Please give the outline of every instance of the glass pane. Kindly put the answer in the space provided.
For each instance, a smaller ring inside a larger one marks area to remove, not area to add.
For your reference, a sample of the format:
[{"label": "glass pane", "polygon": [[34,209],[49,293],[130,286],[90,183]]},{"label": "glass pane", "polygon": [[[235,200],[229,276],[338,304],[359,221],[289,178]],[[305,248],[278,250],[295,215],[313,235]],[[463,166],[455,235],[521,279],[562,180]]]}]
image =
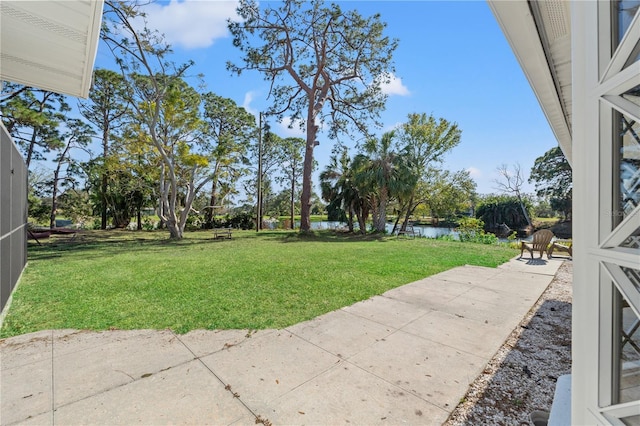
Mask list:
[{"label": "glass pane", "polygon": [[639,293],[640,293],[640,270],[635,269],[626,267],[621,267],[621,269],[629,279]]},{"label": "glass pane", "polygon": [[628,67],[632,64],[639,61],[640,59],[640,41],[638,42],[637,42],[632,52],[627,61],[623,67],[623,68],[627,68]]},{"label": "glass pane", "polygon": [[[617,114],[619,117],[618,124],[619,126],[615,142],[617,153],[617,167],[614,167],[614,172],[617,171],[619,182],[619,191],[617,197],[617,206],[614,206],[616,219],[619,222],[630,214],[640,203],[640,124],[633,120],[622,114]],[[630,91],[622,95],[632,99],[635,92]]]},{"label": "glass pane", "polygon": [[633,426],[636,426],[640,424],[640,415],[633,415],[635,416],[631,416],[619,419],[626,425]]},{"label": "glass pane", "polygon": [[618,30],[617,33],[617,44],[613,47],[617,47],[617,46],[624,36],[640,6],[640,0],[619,0],[613,3],[616,9],[616,13],[614,15],[615,22],[614,23]]},{"label": "glass pane", "polygon": [[630,235],[620,246],[622,247],[629,248],[640,249],[640,227]]},{"label": "glass pane", "polygon": [[614,349],[614,354],[617,353],[619,358],[615,360],[614,371],[614,375],[617,379],[617,389],[614,389],[614,404],[618,404],[638,400],[640,400],[640,320],[628,303],[617,290],[615,290],[621,303],[617,303],[618,309],[614,313],[617,324],[616,325],[617,332],[614,341],[619,346]]},{"label": "glass pane", "polygon": [[640,106],[640,85],[638,85],[623,94],[622,95],[623,98]]}]

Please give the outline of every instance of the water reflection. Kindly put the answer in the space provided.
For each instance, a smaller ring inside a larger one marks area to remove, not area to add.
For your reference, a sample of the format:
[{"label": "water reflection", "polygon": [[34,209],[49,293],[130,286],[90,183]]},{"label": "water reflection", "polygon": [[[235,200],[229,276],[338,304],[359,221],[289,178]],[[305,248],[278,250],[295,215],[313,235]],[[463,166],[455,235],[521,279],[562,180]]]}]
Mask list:
[{"label": "water reflection", "polygon": [[[458,235],[453,228],[428,226],[426,225],[414,225],[414,230],[423,237],[430,238],[437,238],[446,235],[452,235],[456,236]],[[347,224],[343,222],[333,221],[322,221],[318,222],[311,222],[311,230],[347,230]],[[387,223],[386,230],[389,235],[393,229],[393,223]],[[358,229],[358,225],[354,224],[355,229]],[[296,227],[299,227],[299,222],[296,222]]]}]

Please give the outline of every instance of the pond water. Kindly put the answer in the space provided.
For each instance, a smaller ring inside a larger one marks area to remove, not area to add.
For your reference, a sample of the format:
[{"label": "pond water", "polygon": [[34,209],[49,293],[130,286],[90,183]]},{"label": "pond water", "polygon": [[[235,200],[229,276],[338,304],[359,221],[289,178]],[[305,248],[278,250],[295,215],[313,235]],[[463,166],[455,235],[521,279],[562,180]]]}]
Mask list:
[{"label": "pond water", "polygon": [[[424,237],[431,238],[436,238],[445,235],[457,235],[453,228],[429,226],[425,225],[414,225],[414,230]],[[333,229],[333,230],[346,228],[346,223],[334,221],[311,222],[311,229],[316,230],[320,230]],[[393,223],[387,223],[386,228],[387,233],[391,233],[393,229]],[[295,224],[299,228],[299,222]]]},{"label": "pond water", "polygon": [[[453,228],[447,227],[440,227],[425,225],[414,225],[414,230],[423,237],[430,238],[436,238],[447,235],[458,237],[458,233]],[[334,221],[321,221],[317,222],[311,222],[311,230],[337,230],[346,229],[348,225],[344,222]],[[271,222],[265,221],[265,225],[267,225],[268,229],[276,229],[278,225],[278,221],[273,221]],[[386,230],[389,235],[393,229],[393,223],[386,223]],[[533,238],[530,236],[523,239],[519,239],[516,241],[529,241]],[[505,238],[499,238],[499,241],[505,243],[510,242]],[[300,224],[299,221],[295,223],[296,228],[299,229]],[[358,229],[357,222],[355,228]]]}]

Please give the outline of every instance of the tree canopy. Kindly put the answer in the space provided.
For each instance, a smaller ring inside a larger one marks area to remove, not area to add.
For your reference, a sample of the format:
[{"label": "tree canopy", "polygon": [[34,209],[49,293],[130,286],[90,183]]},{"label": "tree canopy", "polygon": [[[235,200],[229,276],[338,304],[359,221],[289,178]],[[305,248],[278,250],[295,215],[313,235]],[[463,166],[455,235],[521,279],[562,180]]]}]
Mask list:
[{"label": "tree canopy", "polygon": [[389,80],[393,71],[392,56],[398,42],[384,35],[385,25],[378,14],[365,18],[355,11],[342,11],[338,4],[327,5],[321,0],[304,1],[298,0],[286,0],[278,7],[261,8],[255,0],[241,0],[237,11],[242,21],[229,23],[234,45],[244,54],[241,64],[228,63],[228,69],[239,74],[246,70],[258,70],[271,85],[269,95],[274,103],[267,113],[281,119],[287,114],[306,131],[306,139],[301,200],[301,232],[310,231],[310,212],[312,188],[311,178],[316,137],[320,125],[327,126],[330,138],[354,128],[367,135],[370,121],[377,125],[380,111],[385,107],[386,97],[379,84]]},{"label": "tree canopy", "polygon": [[[399,197],[400,205],[399,220],[401,214],[405,214],[404,221],[401,226],[404,230],[410,217],[423,198],[418,196],[421,200],[416,200],[419,188],[425,188],[424,183],[430,182],[433,177],[434,163],[441,163],[443,155],[459,144],[461,137],[461,131],[455,122],[450,122],[443,118],[437,119],[432,115],[413,113],[408,115],[408,120],[400,126],[399,142],[396,147],[407,163],[409,176],[407,180],[408,187]],[[427,188],[433,185],[427,184]]]},{"label": "tree canopy", "polygon": [[571,195],[572,187],[572,169],[560,147],[557,146],[547,151],[546,153],[535,160],[534,165],[531,170],[529,181],[531,183],[535,183],[536,193],[539,197],[552,197],[563,198]]},{"label": "tree canopy", "polygon": [[33,160],[43,160],[46,154],[52,151],[62,149],[65,144],[61,134],[61,128],[70,109],[63,95],[52,92],[11,83],[7,83],[6,88],[6,93],[0,100],[0,113],[3,123],[24,155],[27,168],[29,168]]},{"label": "tree canopy", "polygon": [[572,169],[560,147],[557,146],[549,150],[542,156],[537,158],[531,170],[529,182],[535,182],[536,194],[542,198],[549,198],[551,206],[554,210],[562,212],[566,218],[570,218],[571,214],[572,198]]},{"label": "tree canopy", "polygon": [[107,166],[116,163],[108,161],[112,153],[112,142],[116,135],[116,131],[120,128],[129,110],[127,99],[126,85],[123,76],[116,71],[104,69],[94,70],[93,81],[88,100],[79,102],[80,113],[100,132],[102,148],[100,171],[100,182],[98,186],[100,195],[101,229],[106,229],[109,203],[110,199],[107,194],[109,181],[114,171]]},{"label": "tree canopy", "polygon": [[[260,72],[269,83],[271,106],[259,115],[263,128],[257,129],[255,116],[231,100],[192,84],[187,72],[194,62],[174,63],[168,39],[146,24],[145,1],[106,0],[101,39],[113,54],[114,70],[96,69],[89,99],[78,104],[85,123],[91,124],[102,149],[83,163],[72,157],[90,142],[70,139],[67,130],[82,127],[68,116],[74,115],[62,95],[10,84],[0,98],[3,121],[23,149],[28,162],[32,159],[56,162],[55,178],[46,180],[48,185],[68,178],[60,173],[70,166],[85,173],[85,189],[75,200],[87,199],[101,216],[100,226],[126,227],[137,210],[139,230],[141,210],[155,206],[161,227],[167,227],[171,238],[181,239],[186,225],[203,228],[221,221],[213,215],[229,208],[229,198],[239,193],[235,186],[246,185],[245,214],[256,193],[258,216],[288,214],[294,224],[294,214],[301,213],[301,232],[310,230],[310,214],[325,209],[312,190],[311,175],[316,164],[314,152],[320,130],[337,139],[331,162],[321,175],[322,197],[330,203],[330,210],[354,228],[354,215],[362,232],[366,232],[368,218],[372,212],[376,231],[385,232],[388,212],[408,220],[418,206],[427,204],[434,215],[447,214],[465,205],[475,188],[468,174],[449,174],[434,167],[460,140],[461,132],[456,123],[419,112],[408,114],[406,122],[383,134],[376,131],[387,99],[382,87],[394,77],[393,54],[399,42],[385,35],[386,25],[378,14],[367,17],[321,0],[287,0],[259,5],[255,0],[239,0],[239,22],[228,22],[235,46],[243,53],[237,63],[228,63],[228,69],[236,73],[252,70]],[[270,131],[267,118],[288,121],[306,131],[306,138],[285,138]],[[342,144],[343,138],[363,142],[352,158]]]}]

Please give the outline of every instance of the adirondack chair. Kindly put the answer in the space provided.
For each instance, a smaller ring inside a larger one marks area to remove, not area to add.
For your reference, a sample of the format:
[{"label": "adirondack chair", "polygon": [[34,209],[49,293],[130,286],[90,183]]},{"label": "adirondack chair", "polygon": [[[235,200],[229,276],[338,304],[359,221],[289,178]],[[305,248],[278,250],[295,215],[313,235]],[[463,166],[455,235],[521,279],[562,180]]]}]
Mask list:
[{"label": "adirondack chair", "polygon": [[420,229],[414,229],[414,226],[412,222],[408,222],[404,231],[402,228],[398,229],[396,236],[398,237],[401,235],[405,235],[403,236],[408,237],[415,238],[417,234],[417,236],[421,236],[421,232]]},{"label": "adirondack chair", "polygon": [[547,257],[550,257],[548,250],[549,245],[554,236],[553,232],[549,230],[543,229],[545,230],[540,230],[534,233],[533,236],[532,242],[521,242],[521,253],[520,258],[522,258],[525,249],[531,253],[531,258],[533,259],[535,250],[536,251],[540,252],[540,258],[542,258],[544,252],[547,252]]},{"label": "adirondack chair", "polygon": [[560,240],[555,240],[551,245],[548,252],[548,257],[550,258],[552,257],[555,250],[563,252],[567,252],[572,258],[572,242],[568,242]]}]

